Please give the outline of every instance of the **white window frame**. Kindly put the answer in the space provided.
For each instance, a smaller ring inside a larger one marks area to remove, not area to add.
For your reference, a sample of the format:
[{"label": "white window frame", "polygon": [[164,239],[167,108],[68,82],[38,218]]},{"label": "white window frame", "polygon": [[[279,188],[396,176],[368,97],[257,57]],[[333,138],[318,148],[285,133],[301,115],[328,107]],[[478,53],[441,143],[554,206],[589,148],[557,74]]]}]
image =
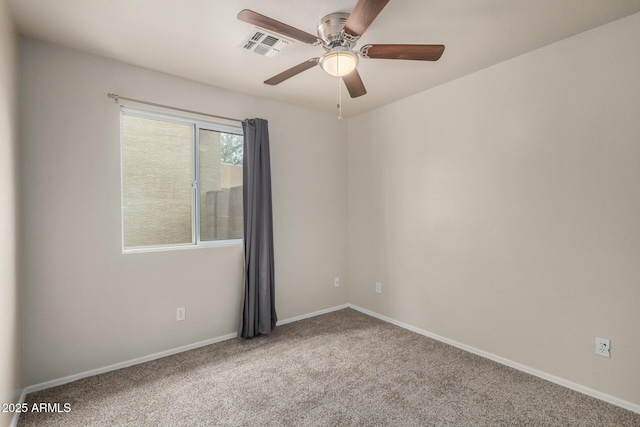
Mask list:
[{"label": "white window frame", "polygon": [[[225,239],[205,241],[200,240],[200,200],[198,180],[200,171],[199,164],[199,153],[200,133],[201,129],[244,136],[242,127],[209,122],[188,118],[175,116],[125,107],[121,107],[120,112],[120,176],[121,192],[120,196],[121,212],[121,235],[122,253],[132,253],[190,249],[194,248],[227,246],[243,244],[244,239]],[[124,178],[123,155],[123,115],[163,120],[171,122],[188,124],[192,126],[194,134],[193,160],[194,172],[192,178],[192,243],[161,246],[156,246],[129,248],[125,248],[124,243]]]}]

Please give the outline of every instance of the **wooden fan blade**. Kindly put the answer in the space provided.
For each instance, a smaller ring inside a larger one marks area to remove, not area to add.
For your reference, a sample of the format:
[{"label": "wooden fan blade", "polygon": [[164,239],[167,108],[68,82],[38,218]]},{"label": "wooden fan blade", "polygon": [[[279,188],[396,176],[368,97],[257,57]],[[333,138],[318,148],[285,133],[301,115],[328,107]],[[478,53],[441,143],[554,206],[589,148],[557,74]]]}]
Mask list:
[{"label": "wooden fan blade", "polygon": [[401,44],[377,44],[375,45],[366,45],[361,49],[361,53],[364,57],[373,58],[390,59],[411,60],[438,61],[445,50],[445,45],[423,45]]},{"label": "wooden fan blade", "polygon": [[376,18],[389,1],[390,0],[359,0],[346,22],[343,30],[348,34],[355,37],[357,36],[361,36]]},{"label": "wooden fan blade", "polygon": [[272,85],[276,85],[304,71],[313,67],[318,64],[319,58],[312,58],[289,69],[277,75],[272,77],[264,82],[265,84]]},{"label": "wooden fan blade", "polygon": [[318,39],[316,36],[263,15],[248,9],[244,9],[238,13],[237,18],[243,21],[265,29],[312,45],[316,43]]},{"label": "wooden fan blade", "polygon": [[367,92],[362,80],[356,68],[352,72],[342,77],[344,83],[348,90],[350,94],[351,98],[356,98],[360,96],[365,95]]}]

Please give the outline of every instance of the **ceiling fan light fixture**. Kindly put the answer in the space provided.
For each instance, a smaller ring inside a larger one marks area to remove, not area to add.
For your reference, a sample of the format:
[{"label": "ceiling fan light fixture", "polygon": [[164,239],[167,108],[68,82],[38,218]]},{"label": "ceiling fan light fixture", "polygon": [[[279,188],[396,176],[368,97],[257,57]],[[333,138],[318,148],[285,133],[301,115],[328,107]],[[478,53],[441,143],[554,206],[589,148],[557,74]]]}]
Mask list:
[{"label": "ceiling fan light fixture", "polygon": [[343,47],[335,47],[327,52],[320,60],[319,64],[325,72],[332,76],[342,77],[352,72],[358,66],[358,57],[356,53]]}]

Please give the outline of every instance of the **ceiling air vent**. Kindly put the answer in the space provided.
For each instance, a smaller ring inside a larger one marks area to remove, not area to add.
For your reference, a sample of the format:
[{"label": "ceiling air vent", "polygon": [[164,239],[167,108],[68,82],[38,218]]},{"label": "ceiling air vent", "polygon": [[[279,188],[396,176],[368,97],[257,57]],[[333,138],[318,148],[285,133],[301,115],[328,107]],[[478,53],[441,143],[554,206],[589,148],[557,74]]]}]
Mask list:
[{"label": "ceiling air vent", "polygon": [[263,56],[273,57],[280,53],[286,47],[293,42],[274,34],[269,33],[261,29],[257,29],[248,37],[244,43],[243,48]]}]

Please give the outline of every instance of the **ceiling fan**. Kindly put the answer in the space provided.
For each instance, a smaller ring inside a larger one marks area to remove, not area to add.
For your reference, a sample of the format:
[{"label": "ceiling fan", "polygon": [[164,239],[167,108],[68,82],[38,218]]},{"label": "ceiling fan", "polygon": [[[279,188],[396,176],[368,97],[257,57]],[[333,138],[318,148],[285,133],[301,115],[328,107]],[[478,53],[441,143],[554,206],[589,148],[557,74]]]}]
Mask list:
[{"label": "ceiling fan", "polygon": [[367,44],[358,51],[352,50],[359,39],[390,0],[359,0],[352,13],[332,13],[322,18],[318,23],[316,36],[253,11],[246,9],[239,12],[238,19],[256,26],[311,45],[321,45],[326,52],[321,56],[309,59],[272,77],[263,83],[270,85],[276,85],[319,64],[324,71],[333,76],[341,77],[351,97],[356,98],[367,93],[357,69],[360,57],[364,58],[437,61],[445,50],[445,45],[403,44]]}]

